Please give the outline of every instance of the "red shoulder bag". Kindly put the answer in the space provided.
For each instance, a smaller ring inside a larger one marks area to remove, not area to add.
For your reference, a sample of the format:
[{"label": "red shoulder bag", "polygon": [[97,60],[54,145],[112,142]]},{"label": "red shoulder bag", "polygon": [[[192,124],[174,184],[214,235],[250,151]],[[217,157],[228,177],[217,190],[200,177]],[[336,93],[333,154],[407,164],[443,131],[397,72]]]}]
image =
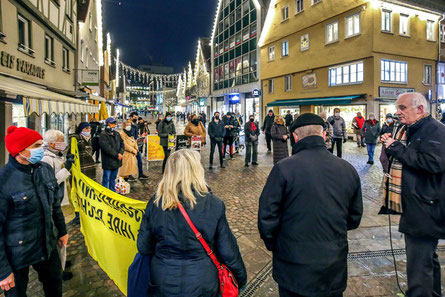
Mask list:
[{"label": "red shoulder bag", "polygon": [[218,271],[219,281],[220,285],[220,289],[222,297],[236,297],[239,295],[239,291],[237,282],[235,278],[229,269],[224,264],[220,263],[204,239],[191,220],[181,203],[178,203],[178,206],[182,214],[198,240],[204,248],[210,258],[216,267]]}]

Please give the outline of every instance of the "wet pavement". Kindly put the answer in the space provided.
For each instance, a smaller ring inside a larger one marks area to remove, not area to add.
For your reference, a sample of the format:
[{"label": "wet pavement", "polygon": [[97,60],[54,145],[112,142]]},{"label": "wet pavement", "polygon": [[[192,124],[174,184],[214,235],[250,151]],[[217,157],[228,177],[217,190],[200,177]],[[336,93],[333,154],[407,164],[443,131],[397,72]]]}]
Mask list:
[{"label": "wet pavement", "polygon": [[[248,274],[248,285],[242,296],[278,296],[278,288],[271,275],[271,253],[266,250],[257,230],[257,218],[258,200],[273,163],[271,154],[266,153],[264,137],[261,137],[259,148],[259,167],[244,167],[244,157],[243,152],[233,160],[226,160],[226,168],[222,169],[217,166],[213,169],[209,170],[209,146],[204,147],[202,153],[202,162],[205,168],[207,180],[214,194],[222,199],[226,205],[226,213],[230,226],[238,241]],[[366,165],[367,157],[366,148],[357,148],[354,142],[348,142],[344,148],[343,157],[356,168],[362,180],[364,214],[360,227],[348,233],[350,253],[348,259],[349,279],[345,296],[395,296],[398,292],[389,238],[388,217],[376,215],[381,206],[382,172],[378,159],[380,147],[376,150],[375,166]],[[83,237],[76,224],[69,224],[70,241],[67,253],[73,264],[69,270],[75,275],[71,280],[64,282],[64,297],[79,296],[124,296],[88,254]],[[161,162],[149,162],[146,172],[150,179],[132,183],[131,193],[127,196],[135,199],[146,201],[154,194],[157,184],[161,178]],[[398,274],[402,289],[406,291],[406,276],[405,272],[406,260],[404,253],[404,241],[402,235],[397,231],[398,217],[391,217],[393,245],[396,255]],[[28,296],[44,296],[41,286],[37,280],[35,272],[31,269]],[[445,246],[443,242],[439,254],[442,265],[442,273],[445,274]],[[72,216],[72,211],[68,208],[64,208],[68,221]],[[183,126],[179,125],[176,130],[181,133]],[[98,179],[100,182],[100,163],[98,169]],[[441,282],[445,285],[444,278]]]}]

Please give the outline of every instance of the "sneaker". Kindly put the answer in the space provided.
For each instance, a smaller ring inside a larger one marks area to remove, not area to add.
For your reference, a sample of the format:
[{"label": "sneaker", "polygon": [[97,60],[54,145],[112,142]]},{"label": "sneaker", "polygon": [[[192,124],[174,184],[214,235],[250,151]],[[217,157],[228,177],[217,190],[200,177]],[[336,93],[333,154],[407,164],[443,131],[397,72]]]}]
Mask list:
[{"label": "sneaker", "polygon": [[73,273],[71,272],[63,271],[62,278],[63,282],[64,281],[70,280],[73,276]]},{"label": "sneaker", "polygon": [[256,166],[260,165],[256,162],[252,162],[252,165]]},{"label": "sneaker", "polygon": [[136,181],[136,177],[135,179],[134,177],[130,175],[127,179],[127,181],[131,182]]},{"label": "sneaker", "polygon": [[149,177],[142,173],[142,174],[139,175],[139,179],[141,180],[145,180],[149,178]]},{"label": "sneaker", "polygon": [[245,163],[244,167],[248,167],[250,165],[247,163]]}]

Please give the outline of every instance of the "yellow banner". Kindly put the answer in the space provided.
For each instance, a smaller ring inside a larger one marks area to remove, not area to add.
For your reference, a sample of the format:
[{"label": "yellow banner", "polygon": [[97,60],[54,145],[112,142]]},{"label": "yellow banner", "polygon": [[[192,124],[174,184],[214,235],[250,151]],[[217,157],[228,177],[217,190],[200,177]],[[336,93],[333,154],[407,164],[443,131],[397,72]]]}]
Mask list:
[{"label": "yellow banner", "polygon": [[[139,228],[146,206],[146,202],[135,200],[118,194],[104,187],[81,173],[79,163],[76,161],[71,170],[73,178],[72,186],[71,199],[76,211],[80,212],[81,227],[80,229],[84,236],[86,246],[90,255],[116,284],[125,295],[127,294],[127,287],[128,269],[134,258],[137,251],[136,242]],[[71,143],[71,153],[75,155],[75,159],[78,160],[78,154],[77,141],[74,137]]]},{"label": "yellow banner", "polygon": [[163,148],[160,144],[160,137],[156,135],[151,135],[147,136],[147,157],[148,161],[154,161],[163,160],[164,158],[164,153]]}]

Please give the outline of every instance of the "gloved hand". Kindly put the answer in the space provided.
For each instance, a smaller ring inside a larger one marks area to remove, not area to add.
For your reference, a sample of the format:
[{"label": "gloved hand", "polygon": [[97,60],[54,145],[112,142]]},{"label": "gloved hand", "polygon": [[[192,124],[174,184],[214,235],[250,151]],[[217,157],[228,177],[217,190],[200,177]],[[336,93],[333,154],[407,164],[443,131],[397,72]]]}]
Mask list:
[{"label": "gloved hand", "polygon": [[69,152],[66,154],[66,159],[74,159],[74,155]]},{"label": "gloved hand", "polygon": [[346,143],[347,141],[346,137],[345,139],[344,137],[343,143]]},{"label": "gloved hand", "polygon": [[65,162],[65,167],[68,171],[71,169],[73,162],[74,164],[74,159],[72,158],[67,158]]}]

